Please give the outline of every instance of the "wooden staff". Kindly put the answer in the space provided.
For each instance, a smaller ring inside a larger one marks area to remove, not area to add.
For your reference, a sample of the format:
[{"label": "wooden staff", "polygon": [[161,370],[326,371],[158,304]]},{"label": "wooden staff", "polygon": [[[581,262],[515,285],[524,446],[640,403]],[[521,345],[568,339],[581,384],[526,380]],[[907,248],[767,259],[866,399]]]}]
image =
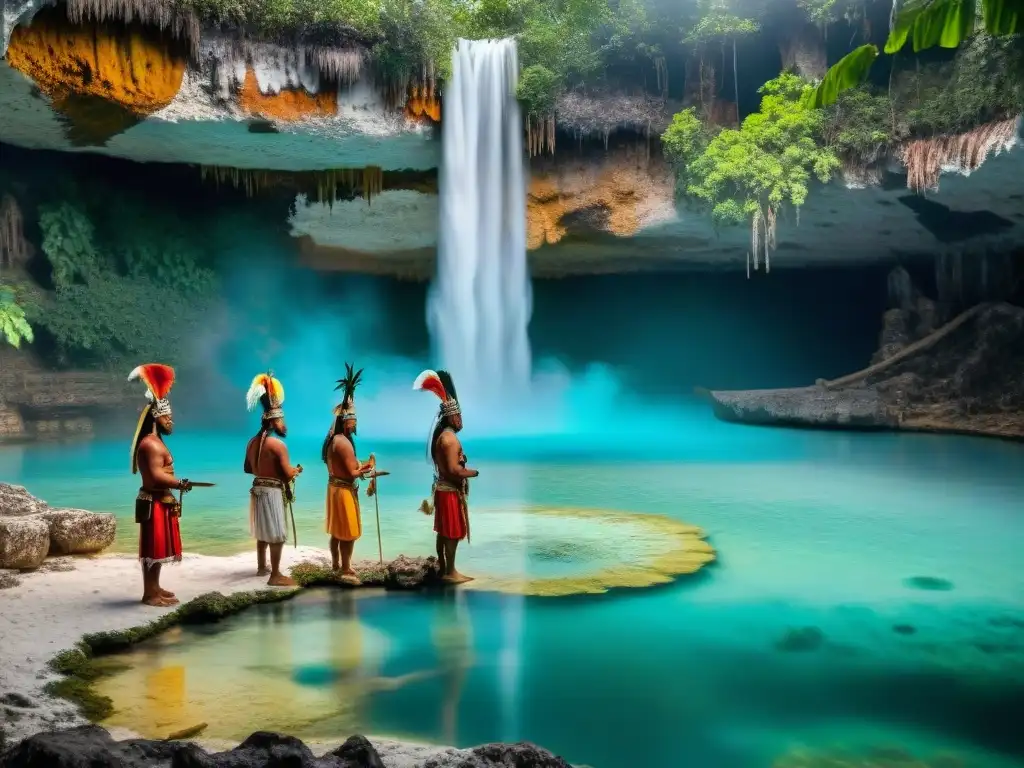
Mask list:
[{"label": "wooden staff", "polygon": [[371,481],[370,495],[374,496],[375,504],[376,524],[377,528],[379,553],[379,562],[383,565],[382,545],[381,532],[379,516],[379,491],[376,480],[378,477],[390,475],[389,471],[375,471],[370,475]]}]

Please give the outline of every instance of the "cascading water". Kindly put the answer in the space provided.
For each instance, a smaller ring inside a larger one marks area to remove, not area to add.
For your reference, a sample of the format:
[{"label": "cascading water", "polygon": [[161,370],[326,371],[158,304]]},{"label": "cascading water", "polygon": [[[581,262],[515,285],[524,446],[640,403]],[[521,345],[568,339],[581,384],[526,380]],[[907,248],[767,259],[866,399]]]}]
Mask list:
[{"label": "cascading water", "polygon": [[[463,405],[467,412],[516,413],[515,408],[504,409],[527,394],[532,369],[528,330],[533,301],[526,260],[524,156],[522,142],[523,126],[515,93],[518,76],[517,46],[514,39],[473,41],[459,40],[453,53],[452,76],[443,93],[443,153],[440,174],[440,225],[437,275],[428,298],[428,321],[436,359],[452,372]],[[519,740],[519,681],[521,661],[523,599],[512,598],[503,610],[504,640],[499,667],[503,739]],[[517,539],[523,541],[523,512],[508,508],[508,524],[519,529]],[[522,578],[526,578],[526,549],[520,552]]]},{"label": "cascading water", "polygon": [[515,93],[518,75],[517,47],[514,39],[470,41],[460,39],[453,53],[452,76],[444,91],[442,128],[443,152],[440,174],[440,225],[437,275],[428,299],[428,320],[436,359],[453,373],[462,402],[496,401],[496,406],[524,393],[529,384],[531,360],[528,332],[532,298],[526,259],[524,159],[522,141],[523,126]]}]

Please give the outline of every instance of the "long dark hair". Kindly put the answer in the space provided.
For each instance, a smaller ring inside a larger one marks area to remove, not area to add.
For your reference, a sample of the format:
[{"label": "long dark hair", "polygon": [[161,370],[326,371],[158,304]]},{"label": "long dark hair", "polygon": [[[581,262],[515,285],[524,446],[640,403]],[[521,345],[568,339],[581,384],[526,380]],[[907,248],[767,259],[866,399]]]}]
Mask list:
[{"label": "long dark hair", "polygon": [[331,446],[335,437],[340,436],[345,437],[352,445],[354,453],[356,449],[354,437],[346,435],[343,430],[343,415],[337,415],[331,429],[325,437],[322,447],[321,457],[323,462],[327,465]]}]

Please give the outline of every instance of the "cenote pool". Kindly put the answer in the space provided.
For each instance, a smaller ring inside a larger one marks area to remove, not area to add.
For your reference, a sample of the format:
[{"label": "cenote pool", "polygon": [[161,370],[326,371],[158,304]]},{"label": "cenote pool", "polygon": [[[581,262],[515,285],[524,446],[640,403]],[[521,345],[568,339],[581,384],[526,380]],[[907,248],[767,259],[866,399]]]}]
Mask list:
[{"label": "cenote pool", "polygon": [[[1024,760],[1019,714],[1024,706],[1024,522],[1021,446],[981,439],[764,430],[723,424],[695,411],[676,435],[621,441],[612,456],[591,440],[491,441],[465,436],[466,451],[482,473],[473,493],[474,535],[459,567],[482,578],[478,589],[417,595],[310,591],[288,603],[257,607],[215,626],[176,629],[122,657],[127,667],[99,684],[118,709],[107,723],[156,736],[207,721],[206,738],[237,740],[260,728],[285,731],[309,740],[337,741],[355,732],[466,746],[488,741],[527,739],[593,768],[823,766],[845,754],[872,754],[872,761],[840,764],[894,766],[913,753],[920,765],[1011,766]],[[119,548],[132,548],[131,502],[136,485],[128,473],[126,441],[0,450],[0,477],[22,483],[54,504],[113,511],[122,516]],[[186,550],[220,555],[247,549],[246,480],[238,468],[245,437],[195,436],[183,429],[171,439],[179,474],[219,484],[187,497],[183,523]],[[634,529],[608,511],[702,526],[719,559],[697,573],[659,586],[555,597],[518,596],[508,585],[537,578],[566,579],[647,562],[661,555],[657,528]],[[373,450],[392,475],[380,490],[383,555],[432,553],[430,522],[415,510],[430,481],[421,446],[360,440],[360,453]],[[305,464],[296,512],[300,544],[321,544],[323,477],[318,441],[294,439],[291,451]],[[372,503],[363,502],[369,530],[356,552],[376,556]],[[563,507],[588,513],[541,519],[529,510]],[[503,580],[504,593],[487,589],[488,580]]]}]

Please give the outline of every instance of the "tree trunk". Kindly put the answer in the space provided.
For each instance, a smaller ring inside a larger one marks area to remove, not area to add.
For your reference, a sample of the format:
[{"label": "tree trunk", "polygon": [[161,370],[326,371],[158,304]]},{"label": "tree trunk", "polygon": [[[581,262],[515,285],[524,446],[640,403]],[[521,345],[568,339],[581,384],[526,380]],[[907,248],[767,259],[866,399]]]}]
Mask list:
[{"label": "tree trunk", "polygon": [[788,30],[779,44],[783,70],[791,71],[805,79],[814,82],[820,81],[827,70],[827,57],[825,45],[820,30],[810,22]]}]

